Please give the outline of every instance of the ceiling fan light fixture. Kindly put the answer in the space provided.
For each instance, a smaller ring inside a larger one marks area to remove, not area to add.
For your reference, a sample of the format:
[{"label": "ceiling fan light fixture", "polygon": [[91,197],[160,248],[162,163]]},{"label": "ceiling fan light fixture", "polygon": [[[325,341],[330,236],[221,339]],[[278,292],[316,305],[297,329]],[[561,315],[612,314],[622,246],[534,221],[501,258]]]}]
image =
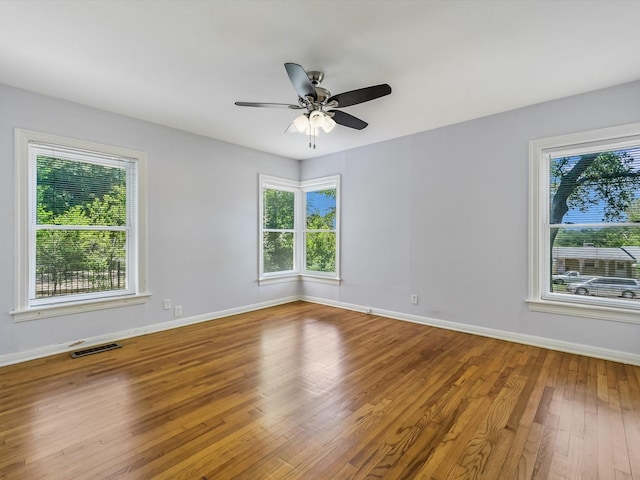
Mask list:
[{"label": "ceiling fan light fixture", "polygon": [[309,121],[311,128],[316,129],[320,128],[324,126],[324,119],[325,115],[320,111],[318,110],[314,110],[316,111],[311,112],[309,117]]},{"label": "ceiling fan light fixture", "polygon": [[321,128],[325,133],[331,132],[336,125],[336,123],[330,115],[325,112],[320,110],[312,111],[309,117],[309,124],[311,128],[315,130],[315,133],[319,133]]},{"label": "ceiling fan light fixture", "polygon": [[307,114],[304,114],[297,117],[293,120],[293,125],[299,133],[308,134],[310,126],[310,122]]},{"label": "ceiling fan light fixture", "polygon": [[336,125],[336,122],[330,116],[325,114],[324,117],[324,121],[322,127],[322,128],[326,134],[327,133],[331,132]]}]

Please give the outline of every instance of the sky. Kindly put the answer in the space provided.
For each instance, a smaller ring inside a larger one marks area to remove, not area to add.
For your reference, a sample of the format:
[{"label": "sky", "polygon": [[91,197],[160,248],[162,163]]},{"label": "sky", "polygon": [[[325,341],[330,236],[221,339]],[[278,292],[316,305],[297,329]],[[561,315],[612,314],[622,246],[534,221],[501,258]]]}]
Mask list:
[{"label": "sky", "polygon": [[[565,215],[562,222],[564,224],[570,223],[574,224],[589,223],[599,223],[604,221],[605,203],[600,200],[595,203],[589,205],[582,211],[575,207],[571,208]],[[633,169],[640,172],[640,146],[616,151],[618,153],[625,153],[633,159]],[[570,158],[571,164],[577,162],[581,156],[575,156]],[[622,218],[616,222],[622,222],[626,221],[626,216],[624,213]],[[636,193],[636,198],[640,198],[640,188]]]}]

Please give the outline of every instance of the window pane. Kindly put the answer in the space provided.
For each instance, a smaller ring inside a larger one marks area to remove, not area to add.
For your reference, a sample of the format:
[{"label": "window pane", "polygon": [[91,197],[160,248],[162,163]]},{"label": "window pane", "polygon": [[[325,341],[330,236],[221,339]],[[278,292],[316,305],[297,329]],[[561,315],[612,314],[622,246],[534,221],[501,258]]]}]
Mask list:
[{"label": "window pane", "polygon": [[326,190],[307,192],[306,197],[306,223],[307,229],[330,229],[332,230],[336,228],[336,189],[328,189]]},{"label": "window pane", "polygon": [[553,242],[551,270],[552,274],[551,283],[553,292],[571,295],[587,295],[601,297],[619,297],[631,299],[640,298],[640,284],[636,281],[640,277],[638,267],[640,256],[640,227],[576,228],[551,228],[551,238]]},{"label": "window pane", "polygon": [[636,222],[640,220],[640,147],[598,152],[576,156],[552,158],[550,164],[550,189],[551,193],[549,219],[550,224],[567,224],[611,222]]},{"label": "window pane", "polygon": [[36,218],[38,224],[124,226],[126,222],[126,173],[124,168],[120,168],[47,156],[37,155],[37,207]]},{"label": "window pane", "polygon": [[329,272],[335,272],[336,246],[336,236],[334,232],[308,232],[306,235],[306,259],[305,268],[310,271]]},{"label": "window pane", "polygon": [[294,270],[294,234],[291,232],[265,232],[263,235],[263,252],[264,272],[269,273]]},{"label": "window pane", "polygon": [[294,229],[294,218],[295,196],[293,192],[271,189],[264,189],[263,198],[264,209],[263,216],[263,224],[265,229]]},{"label": "window pane", "polygon": [[79,294],[126,289],[126,235],[125,231],[51,230],[39,230],[36,235],[36,243],[35,298],[44,298],[63,295]]}]

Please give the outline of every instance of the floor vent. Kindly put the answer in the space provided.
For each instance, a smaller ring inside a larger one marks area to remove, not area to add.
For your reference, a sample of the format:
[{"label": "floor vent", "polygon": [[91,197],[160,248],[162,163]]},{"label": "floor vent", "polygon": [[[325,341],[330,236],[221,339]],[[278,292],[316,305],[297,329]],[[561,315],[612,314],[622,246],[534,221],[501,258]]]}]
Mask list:
[{"label": "floor vent", "polygon": [[77,358],[106,351],[116,349],[123,346],[115,342],[110,344],[102,345],[82,350],[75,351],[70,354],[72,358]]}]

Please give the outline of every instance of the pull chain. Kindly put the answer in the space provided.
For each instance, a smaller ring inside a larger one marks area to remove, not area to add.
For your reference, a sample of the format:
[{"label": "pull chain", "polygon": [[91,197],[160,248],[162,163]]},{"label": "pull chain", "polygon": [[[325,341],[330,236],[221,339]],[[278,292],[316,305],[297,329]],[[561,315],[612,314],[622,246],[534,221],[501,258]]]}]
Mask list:
[{"label": "pull chain", "polygon": [[316,136],[316,129],[314,128],[310,128],[309,131],[309,148],[317,149],[316,148],[315,138]]}]

